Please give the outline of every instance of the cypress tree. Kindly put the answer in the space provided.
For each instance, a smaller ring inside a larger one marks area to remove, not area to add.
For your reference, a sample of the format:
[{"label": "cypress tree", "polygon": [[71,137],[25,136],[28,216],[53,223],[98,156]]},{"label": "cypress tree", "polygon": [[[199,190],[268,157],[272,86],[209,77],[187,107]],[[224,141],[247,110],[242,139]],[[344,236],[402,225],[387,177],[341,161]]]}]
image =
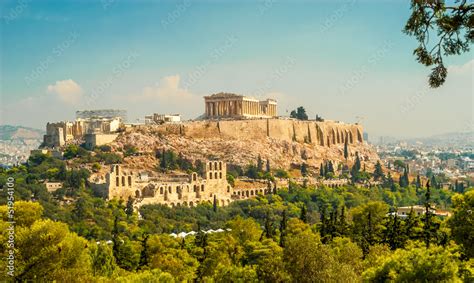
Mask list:
[{"label": "cypress tree", "polygon": [[133,204],[134,202],[133,198],[129,197],[127,201],[126,207],[125,210],[126,213],[129,217],[133,215],[134,207],[133,209]]},{"label": "cypress tree", "polygon": [[280,222],[280,240],[279,244],[281,247],[285,247],[287,231],[286,232],[287,224],[287,213],[285,208],[282,213],[282,218]]},{"label": "cypress tree", "polygon": [[217,212],[217,202],[216,195],[214,195],[213,202],[213,211],[216,212]]},{"label": "cypress tree", "polygon": [[147,240],[148,242],[149,235],[148,233],[144,233],[143,238],[141,241],[142,250],[140,256],[140,261],[139,263],[140,269],[147,266],[148,264],[148,245]]},{"label": "cypress tree", "polygon": [[320,168],[320,177],[325,177],[324,167],[323,163],[321,163]]},{"label": "cypress tree", "polygon": [[266,161],[266,172],[269,173],[271,172],[270,162],[268,158]]},{"label": "cypress tree", "polygon": [[263,172],[263,163],[262,159],[260,155],[258,155],[257,162],[257,171],[259,172]]},{"label": "cypress tree", "polygon": [[425,208],[424,227],[423,226],[424,234],[424,240],[427,248],[429,248],[431,239],[432,230],[431,209],[431,203],[430,205],[431,196],[430,185],[429,180],[426,185],[425,202]]},{"label": "cypress tree", "polygon": [[348,139],[346,138],[344,142],[344,157],[346,160],[347,161],[349,155],[348,150]]},{"label": "cypress tree", "polygon": [[419,173],[417,176],[416,182],[415,184],[417,189],[421,188],[421,179]]},{"label": "cypress tree", "polygon": [[300,220],[301,220],[305,223],[307,223],[307,211],[306,206],[304,203],[301,209]]},{"label": "cypress tree", "polygon": [[376,161],[378,162],[376,163],[373,175],[374,181],[383,180],[385,177],[380,161]]},{"label": "cypress tree", "polygon": [[306,177],[308,173],[308,171],[306,163],[303,163],[301,166],[301,172],[302,176]]}]

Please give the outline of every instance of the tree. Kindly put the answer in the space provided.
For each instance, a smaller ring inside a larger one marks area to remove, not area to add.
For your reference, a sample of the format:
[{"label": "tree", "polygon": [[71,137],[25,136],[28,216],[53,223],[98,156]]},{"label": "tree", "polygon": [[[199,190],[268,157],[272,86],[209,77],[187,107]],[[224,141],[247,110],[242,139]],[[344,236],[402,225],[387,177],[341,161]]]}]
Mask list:
[{"label": "tree", "polygon": [[[459,55],[470,50],[470,45],[474,40],[474,23],[473,19],[474,11],[474,4],[466,0],[459,0],[452,4],[447,5],[445,1],[425,1],[411,0],[411,7],[412,13],[405,26],[403,31],[410,36],[414,36],[420,45],[413,52],[418,62],[428,67],[434,66],[429,77],[429,84],[432,88],[436,88],[444,84],[447,76],[447,69],[444,64],[442,56]],[[432,35],[435,31],[437,36]],[[434,41],[430,43],[430,39]]]},{"label": "tree", "polygon": [[133,215],[134,210],[133,203],[134,205],[134,200],[133,198],[129,196],[129,198],[127,200],[125,211],[127,215],[128,217],[129,215],[129,217]]},{"label": "tree", "polygon": [[325,172],[323,163],[321,163],[320,168],[320,177],[324,177],[325,176]]},{"label": "tree", "polygon": [[419,173],[417,176],[415,185],[417,189],[421,188],[422,184],[421,183],[421,179]]},{"label": "tree", "polygon": [[266,164],[266,172],[269,173],[271,172],[270,162],[268,158],[267,157]]},{"label": "tree", "polygon": [[300,220],[304,222],[305,223],[307,223],[307,210],[306,205],[303,204],[301,208],[300,216]]},{"label": "tree", "polygon": [[408,164],[407,167],[405,167],[403,175],[399,177],[399,183],[400,187],[404,188],[408,187],[409,183],[408,170]]},{"label": "tree", "polygon": [[295,110],[291,111],[290,116],[292,118],[294,118],[300,120],[308,120],[308,116],[304,107],[302,106],[301,106],[297,108],[295,112]]},{"label": "tree", "polygon": [[92,268],[94,276],[103,276],[107,277],[111,276],[116,268],[117,268],[114,256],[113,257],[113,252],[109,245],[105,242],[100,242],[92,246],[91,249]]},{"label": "tree", "polygon": [[257,162],[257,171],[259,172],[263,172],[263,163],[262,159],[260,155],[258,155]]},{"label": "tree", "polygon": [[427,248],[429,248],[431,240],[431,239],[435,233],[435,231],[433,231],[432,212],[431,201],[431,193],[429,181],[428,182],[426,186],[426,190],[424,204],[425,207],[424,224],[423,228],[424,232],[424,240]]},{"label": "tree", "polygon": [[301,167],[300,171],[301,169],[301,172],[302,176],[306,177],[308,175],[308,171],[306,163],[302,163]]},{"label": "tree", "polygon": [[286,232],[287,226],[287,220],[288,222],[287,216],[287,212],[285,208],[282,213],[282,218],[280,222],[280,228],[279,226],[280,234],[280,239],[279,244],[281,247],[285,247],[285,243],[286,239],[287,231]]},{"label": "tree", "polygon": [[344,157],[347,161],[349,155],[348,148],[348,139],[346,138],[344,142]]},{"label": "tree", "polygon": [[377,261],[377,265],[367,270],[363,273],[363,281],[366,282],[462,282],[458,275],[458,271],[460,267],[460,261],[455,251],[439,246],[434,246],[427,248],[416,243],[409,246],[405,249],[399,249],[389,255],[380,257]]},{"label": "tree", "polygon": [[375,166],[374,173],[373,172],[373,177],[375,181],[382,180],[385,178],[385,177],[380,161],[378,160]]},{"label": "tree", "polygon": [[[14,277],[9,279],[10,280],[22,282],[26,281],[31,282],[36,281],[40,278],[46,281],[64,281],[68,282],[81,281],[87,282],[91,280],[90,275],[92,272],[89,260],[90,258],[88,247],[88,242],[74,233],[70,232],[66,224],[49,220],[38,220],[32,223],[29,221],[22,223],[26,226],[19,226],[15,227],[15,263]],[[0,226],[5,227],[5,223],[0,219]],[[19,212],[20,207],[15,207],[15,212]],[[2,256],[6,258],[6,254],[2,252]],[[5,272],[0,277],[8,281],[3,277]],[[1,209],[6,208],[4,205]]]},{"label": "tree", "polygon": [[474,238],[474,190],[472,190],[467,192],[463,195],[459,194],[455,194],[452,198],[453,204],[453,216],[448,220],[448,224],[451,229],[452,236],[456,242],[463,246],[463,253],[469,258],[474,258]]}]

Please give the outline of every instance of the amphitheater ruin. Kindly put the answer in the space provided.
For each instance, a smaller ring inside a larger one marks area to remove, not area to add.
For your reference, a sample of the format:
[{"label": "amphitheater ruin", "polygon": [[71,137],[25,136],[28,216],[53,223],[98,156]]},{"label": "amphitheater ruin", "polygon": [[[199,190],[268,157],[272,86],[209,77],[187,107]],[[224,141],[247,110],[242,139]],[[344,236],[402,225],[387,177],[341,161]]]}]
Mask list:
[{"label": "amphitheater ruin", "polygon": [[125,168],[118,164],[112,165],[109,172],[103,177],[97,177],[92,180],[93,188],[100,194],[104,196],[108,199],[119,199],[126,200],[130,198],[134,199],[134,206],[137,207],[148,204],[164,204],[172,207],[179,206],[187,206],[192,207],[204,202],[211,203],[216,202],[217,205],[224,206],[229,204],[234,200],[250,198],[260,194],[264,195],[272,192],[272,188],[265,184],[261,184],[253,188],[239,189],[233,188],[227,181],[227,175],[226,164],[221,161],[207,161],[203,177],[194,172],[184,177],[165,178],[149,176],[147,172],[142,172]]}]

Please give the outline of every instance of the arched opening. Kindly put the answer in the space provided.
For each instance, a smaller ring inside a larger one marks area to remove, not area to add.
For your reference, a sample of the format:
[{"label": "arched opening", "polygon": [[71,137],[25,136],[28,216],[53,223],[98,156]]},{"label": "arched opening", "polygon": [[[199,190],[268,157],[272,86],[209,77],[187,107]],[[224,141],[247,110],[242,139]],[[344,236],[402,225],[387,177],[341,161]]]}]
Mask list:
[{"label": "arched opening", "polygon": [[199,186],[195,185],[193,187],[193,192],[197,192],[198,191],[198,187]]},{"label": "arched opening", "polygon": [[135,198],[140,198],[140,192],[141,191],[137,190],[135,192]]},{"label": "arched opening", "polygon": [[194,207],[194,204],[191,200],[189,204],[190,207]]},{"label": "arched opening", "polygon": [[172,187],[170,185],[168,188],[168,192],[171,193],[172,193]]},{"label": "arched opening", "polygon": [[209,174],[209,179],[212,179],[213,176],[211,171]]},{"label": "arched opening", "polygon": [[214,163],[214,170],[218,170],[218,165],[217,161],[215,162]]},{"label": "arched opening", "polygon": [[118,176],[119,172],[119,167],[117,164],[115,167],[115,172]]},{"label": "arched opening", "polygon": [[222,170],[222,162],[219,162],[219,170]]},{"label": "arched opening", "polygon": [[192,180],[195,181],[197,180],[197,175],[198,174],[194,173],[192,175]]},{"label": "arched opening", "polygon": [[125,176],[122,176],[122,186],[126,186],[125,181]]},{"label": "arched opening", "polygon": [[215,172],[215,179],[218,179],[218,174],[219,173]]},{"label": "arched opening", "polygon": [[219,178],[222,179],[222,172],[219,173]]},{"label": "arched opening", "polygon": [[203,193],[205,188],[204,185],[201,185],[201,190]]},{"label": "arched opening", "polygon": [[132,184],[132,177],[130,176],[128,176],[128,186],[130,187]]},{"label": "arched opening", "polygon": [[116,185],[118,188],[119,184],[119,177],[116,177]]},{"label": "arched opening", "polygon": [[163,194],[163,187],[160,187],[160,194]]}]

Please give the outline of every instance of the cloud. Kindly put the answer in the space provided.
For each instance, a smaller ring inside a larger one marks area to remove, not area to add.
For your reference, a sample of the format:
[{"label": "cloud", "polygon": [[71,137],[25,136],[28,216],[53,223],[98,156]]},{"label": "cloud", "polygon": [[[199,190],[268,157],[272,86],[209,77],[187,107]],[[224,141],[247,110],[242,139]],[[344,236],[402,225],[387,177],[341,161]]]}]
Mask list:
[{"label": "cloud", "polygon": [[454,65],[448,66],[448,74],[460,74],[458,75],[470,74],[472,75],[474,71],[474,59],[471,60],[462,65]]},{"label": "cloud", "polygon": [[167,76],[160,79],[156,86],[152,87],[149,86],[144,88],[142,98],[149,99],[161,99],[159,100],[170,99],[177,100],[177,101],[181,100],[184,101],[195,96],[192,93],[184,89],[180,88],[180,75],[170,75],[172,76]]},{"label": "cloud", "polygon": [[83,94],[82,88],[76,82],[71,79],[67,79],[69,80],[56,81],[56,83],[52,85],[48,85],[47,90],[48,92],[56,94],[61,101],[68,104],[73,104],[78,103],[81,98]]}]

